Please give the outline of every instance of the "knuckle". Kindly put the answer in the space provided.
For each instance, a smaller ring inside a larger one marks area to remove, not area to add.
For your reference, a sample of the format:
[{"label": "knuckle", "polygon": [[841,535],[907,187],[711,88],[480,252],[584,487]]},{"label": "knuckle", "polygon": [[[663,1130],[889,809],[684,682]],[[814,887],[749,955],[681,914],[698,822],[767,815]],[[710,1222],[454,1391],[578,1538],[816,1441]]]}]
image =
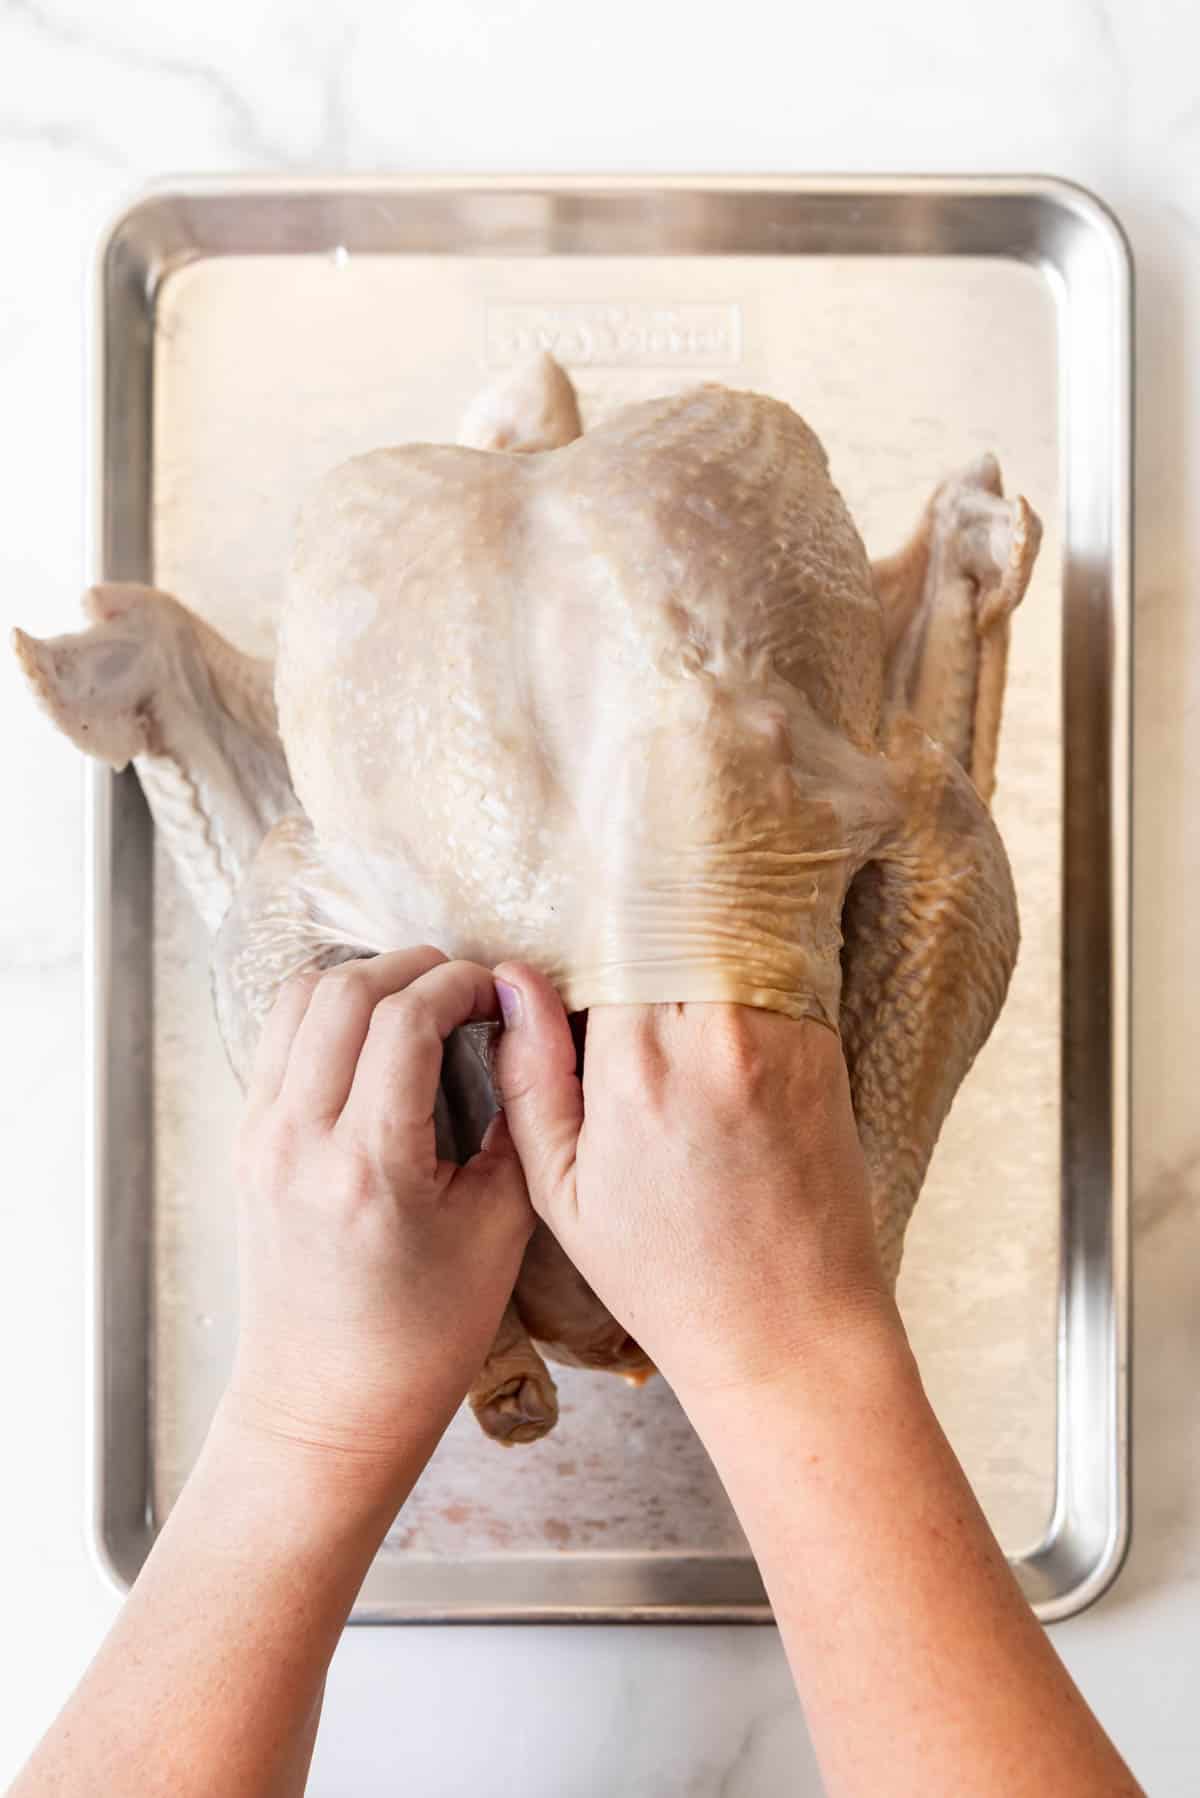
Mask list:
[{"label": "knuckle", "polygon": [[707,1022],[701,1047],[707,1067],[707,1081],[714,1099],[723,1105],[738,1108],[760,1097],[769,1081],[770,1063],[756,1018],[747,1007],[734,1005],[720,1008]]},{"label": "knuckle", "polygon": [[330,1184],[330,1196],[338,1208],[358,1212],[368,1204],[377,1188],[376,1158],[369,1143],[356,1136],[342,1141],[339,1146],[334,1177]]},{"label": "knuckle", "polygon": [[493,1046],[488,1063],[488,1074],[498,1104],[503,1107],[518,1106],[531,1097],[537,1086],[535,1070],[517,1050],[511,1039],[501,1035]]},{"label": "knuckle", "polygon": [[372,1028],[418,1037],[432,1028],[432,1012],[427,1000],[415,989],[409,988],[385,996],[376,1003],[372,1016]]},{"label": "knuckle", "polygon": [[[643,1031],[622,1040],[614,1053],[605,1055],[598,1068],[593,1068],[593,1084],[599,1089],[596,1095],[624,1108],[642,1108],[656,1115],[673,1103],[672,1064],[661,1043],[651,1033]],[[588,1080],[589,1063],[585,1053],[584,1068],[585,1088]]]},{"label": "knuckle", "polygon": [[426,998],[418,994],[413,994],[408,1006],[400,1011],[400,1020],[406,1037],[416,1046],[440,1058],[444,1051],[445,1045],[436,1009]]},{"label": "knuckle", "polygon": [[368,960],[360,957],[339,963],[317,975],[317,989],[320,994],[334,996],[357,992],[366,985],[368,978]]},{"label": "knuckle", "polygon": [[492,1067],[490,1078],[498,1104],[505,1109],[520,1105],[530,1097],[534,1089],[535,1082],[519,1068],[496,1060]]},{"label": "knuckle", "polygon": [[376,1004],[373,1015],[386,1019],[399,1019],[408,1018],[425,1013],[429,1008],[416,987],[407,987],[382,995]]},{"label": "knuckle", "polygon": [[454,957],[446,960],[445,965],[446,971],[451,971],[456,975],[466,975],[473,979],[481,973],[491,980],[491,973],[479,963],[464,957]]},{"label": "knuckle", "polygon": [[349,1130],[335,1132],[336,1164],[336,1204],[346,1212],[361,1213],[385,1193],[393,1205],[415,1195],[436,1174],[437,1158],[432,1148],[428,1152],[388,1115],[381,1112],[359,1119]]}]

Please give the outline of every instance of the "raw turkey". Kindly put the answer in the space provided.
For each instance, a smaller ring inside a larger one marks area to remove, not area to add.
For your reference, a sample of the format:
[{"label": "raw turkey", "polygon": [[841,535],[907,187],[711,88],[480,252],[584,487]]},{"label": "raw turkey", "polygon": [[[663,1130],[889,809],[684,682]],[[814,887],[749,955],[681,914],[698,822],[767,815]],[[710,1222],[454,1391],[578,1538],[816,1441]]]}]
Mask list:
[{"label": "raw turkey", "polygon": [[[454,444],[383,448],[335,468],[302,505],[273,666],[242,656],[168,594],[124,583],[90,591],[87,631],[41,643],[17,632],[17,653],[39,699],[77,745],[118,768],[133,760],[159,827],[213,935],[216,1012],[235,1069],[244,1080],[264,1014],[288,974],[423,940],[485,964],[520,957],[544,969],[574,1015],[600,1004],[710,1000],[761,1006],[841,1033],[885,1267],[896,1278],[905,1228],[950,1101],[999,1014],[1017,951],[1017,911],[1007,857],[989,814],[1011,613],[1028,583],[1041,529],[1024,500],[1007,501],[990,457],[942,483],[900,553],[872,565],[810,428],[781,401],[710,384],[627,407],[585,433],[567,373],[543,355],[482,393]],[[537,1346],[558,1361],[645,1377],[646,1359],[541,1227],[471,1401],[484,1428],[502,1442],[535,1440],[555,1423],[555,1387]],[[494,1107],[481,1034],[464,1030],[448,1044],[437,1119],[443,1154],[470,1155]]]}]

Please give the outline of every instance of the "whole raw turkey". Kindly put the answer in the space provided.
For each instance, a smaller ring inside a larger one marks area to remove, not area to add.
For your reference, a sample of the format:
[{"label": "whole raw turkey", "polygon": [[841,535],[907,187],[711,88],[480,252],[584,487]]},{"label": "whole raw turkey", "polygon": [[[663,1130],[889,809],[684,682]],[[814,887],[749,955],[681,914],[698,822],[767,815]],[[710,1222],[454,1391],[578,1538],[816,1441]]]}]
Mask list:
[{"label": "whole raw turkey", "polygon": [[[170,595],[128,583],[91,589],[86,632],[41,642],[17,632],[17,652],[39,699],[79,747],[119,768],[134,761],[156,821],[212,933],[216,1012],[235,1070],[244,1079],[265,1011],[289,974],[420,941],[487,964],[520,957],[544,969],[577,1015],[598,1004],[736,1000],[841,1032],[883,1259],[894,1280],[906,1225],[949,1103],[998,1016],[1017,952],[1017,911],[1006,854],[989,815],[1011,613],[1026,589],[1041,531],[1026,503],[1006,500],[990,457],[942,483],[900,553],[871,564],[811,429],[779,400],[709,384],[627,407],[585,433],[569,377],[541,355],[482,393],[454,444],[383,448],[335,468],[302,505],[274,665],[242,656]],[[532,1441],[555,1423],[555,1388],[535,1342],[558,1360],[641,1377],[649,1364],[542,1227],[535,1234],[493,1351],[470,1396],[484,1429],[502,1441]],[[484,1044],[463,1031],[448,1045],[437,1122],[446,1155],[473,1153],[493,1107]]]}]

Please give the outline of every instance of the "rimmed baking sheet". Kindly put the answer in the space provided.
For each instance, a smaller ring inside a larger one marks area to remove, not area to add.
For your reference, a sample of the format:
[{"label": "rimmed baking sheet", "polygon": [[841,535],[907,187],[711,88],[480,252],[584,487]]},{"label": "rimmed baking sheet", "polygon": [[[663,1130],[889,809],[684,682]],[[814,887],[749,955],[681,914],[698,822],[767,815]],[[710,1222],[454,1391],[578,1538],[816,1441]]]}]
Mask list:
[{"label": "rimmed baking sheet", "polygon": [[[1073,188],[1037,181],[370,181],[205,183],[149,195],[114,225],[99,258],[97,578],[149,578],[175,592],[243,648],[269,653],[293,509],[306,483],[346,455],[387,442],[447,438],[479,383],[531,347],[549,347],[572,371],[590,424],[629,399],[708,378],[778,394],[813,424],[873,555],[902,542],[938,479],[985,448],[1042,515],[1047,531],[1034,582],[1016,622],[995,811],[1014,863],[1023,919],[1023,952],[1007,1008],[948,1121],[909,1239],[900,1297],[933,1401],[1030,1596],[1045,1616],[1063,1615],[1093,1597],[1119,1565],[1126,1529],[1125,1131],[1129,273],[1123,243],[1105,212]],[[118,1579],[131,1579],[191,1465],[228,1364],[236,1305],[228,1152],[238,1098],[209,1013],[205,938],[155,840],[134,778],[94,781],[96,1396],[96,1537]],[[542,1445],[504,1453],[460,1417],[398,1522],[362,1590],[359,1618],[765,1617],[754,1563],[703,1453],[661,1381],[638,1393],[607,1377],[564,1371],[560,1427]]]}]

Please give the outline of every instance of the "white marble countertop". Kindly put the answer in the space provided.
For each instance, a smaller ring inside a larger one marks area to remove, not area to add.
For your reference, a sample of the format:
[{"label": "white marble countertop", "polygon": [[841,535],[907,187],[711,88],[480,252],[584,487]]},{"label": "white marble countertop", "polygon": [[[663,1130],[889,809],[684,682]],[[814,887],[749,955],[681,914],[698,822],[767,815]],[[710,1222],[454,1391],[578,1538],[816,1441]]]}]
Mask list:
[{"label": "white marble countertop", "polygon": [[[0,290],[0,375],[3,613],[41,631],[72,628],[83,569],[84,404],[81,291],[92,237],[121,202],[152,176],[233,170],[1032,171],[1069,176],[1093,188],[1119,212],[1137,256],[1139,330],[1135,902],[1135,1512],[1133,1552],[1115,1588],[1087,1614],[1053,1630],[1055,1643],[1154,1798],[1195,1791],[1200,1760],[1200,1459],[1198,1249],[1200,1118],[1194,1082],[1200,939],[1194,925],[1200,822],[1187,771],[1200,765],[1200,627],[1193,572],[1200,558],[1200,485],[1187,468],[1200,428],[1195,322],[1200,313],[1200,23],[1185,0],[1018,0],[986,18],[947,0],[809,11],[748,0],[725,12],[668,5],[422,0],[394,9],[280,0],[215,0],[187,10],[127,0],[10,0],[0,6],[0,174],[5,232]],[[116,1608],[86,1552],[82,1506],[84,1440],[80,919],[82,777],[77,756],[32,713],[8,658],[0,658],[0,842],[0,1127],[5,1155],[0,1296],[5,1472],[0,1498],[5,1589],[0,1779],[9,1777],[85,1662]],[[723,1628],[363,1630],[346,1635],[334,1663],[310,1790],[319,1795],[523,1793],[525,1798],[710,1798],[820,1791],[774,1632]]]}]

